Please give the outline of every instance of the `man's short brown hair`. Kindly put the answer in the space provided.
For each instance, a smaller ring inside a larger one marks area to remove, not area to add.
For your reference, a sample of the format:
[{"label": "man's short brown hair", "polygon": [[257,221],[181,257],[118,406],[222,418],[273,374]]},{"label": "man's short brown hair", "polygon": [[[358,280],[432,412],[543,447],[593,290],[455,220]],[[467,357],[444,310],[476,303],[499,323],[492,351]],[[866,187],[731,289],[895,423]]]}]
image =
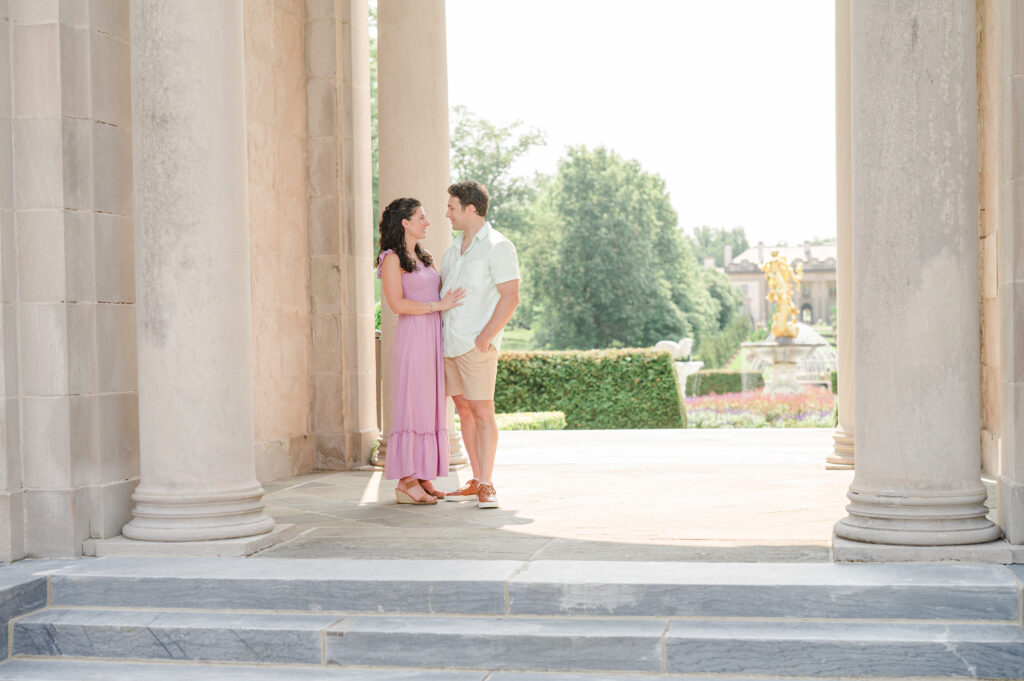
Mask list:
[{"label": "man's short brown hair", "polygon": [[472,204],[476,209],[477,214],[481,217],[485,217],[487,213],[489,201],[489,194],[485,186],[478,182],[470,180],[453,184],[448,187],[448,194],[458,199],[463,209]]}]

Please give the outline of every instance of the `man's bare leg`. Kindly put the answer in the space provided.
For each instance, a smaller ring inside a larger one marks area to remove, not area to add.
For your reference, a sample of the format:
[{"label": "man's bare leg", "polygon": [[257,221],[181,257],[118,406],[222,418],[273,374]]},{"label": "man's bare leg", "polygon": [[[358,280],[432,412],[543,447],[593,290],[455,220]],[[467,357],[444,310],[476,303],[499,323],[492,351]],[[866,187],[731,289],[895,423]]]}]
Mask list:
[{"label": "man's bare leg", "polygon": [[480,480],[480,468],[478,454],[477,431],[474,414],[469,402],[462,394],[451,396],[460,418],[460,429],[463,443],[469,459],[474,478]]},{"label": "man's bare leg", "polygon": [[468,400],[468,405],[473,416],[475,434],[476,456],[478,465],[474,467],[474,474],[478,480],[485,482],[493,482],[493,476],[498,438],[498,427],[496,422],[494,400]]}]

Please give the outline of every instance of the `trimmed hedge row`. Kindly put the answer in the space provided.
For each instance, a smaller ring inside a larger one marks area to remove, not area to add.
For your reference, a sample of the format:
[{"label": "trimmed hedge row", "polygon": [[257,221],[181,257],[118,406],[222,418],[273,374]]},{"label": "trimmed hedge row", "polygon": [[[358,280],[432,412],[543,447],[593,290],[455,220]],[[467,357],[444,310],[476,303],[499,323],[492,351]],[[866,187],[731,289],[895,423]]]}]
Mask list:
[{"label": "trimmed hedge row", "polygon": [[564,430],[566,424],[565,415],[561,412],[554,411],[550,412],[530,412],[508,413],[497,413],[496,418],[499,430]]},{"label": "trimmed hedge row", "polygon": [[713,370],[702,370],[687,377],[686,394],[690,396],[699,396],[707,394],[718,394],[735,393],[763,387],[764,381],[761,372],[748,372]]},{"label": "trimmed hedge row", "polygon": [[562,411],[565,415],[565,429],[618,429],[685,428],[685,414],[672,359],[667,352],[650,349],[619,349],[615,350],[511,352],[500,354],[495,394],[496,411],[504,413],[546,411]]}]

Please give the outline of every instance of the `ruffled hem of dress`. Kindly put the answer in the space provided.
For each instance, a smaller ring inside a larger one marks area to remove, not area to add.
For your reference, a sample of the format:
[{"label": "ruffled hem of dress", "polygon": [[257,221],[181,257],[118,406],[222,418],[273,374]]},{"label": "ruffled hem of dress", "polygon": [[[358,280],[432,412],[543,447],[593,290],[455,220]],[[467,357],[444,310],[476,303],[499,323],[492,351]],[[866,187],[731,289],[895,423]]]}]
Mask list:
[{"label": "ruffled hem of dress", "polygon": [[411,430],[392,431],[389,435],[386,451],[384,474],[385,479],[398,479],[411,476],[427,480],[447,476],[449,461],[449,441],[446,427],[433,432],[421,433]]}]

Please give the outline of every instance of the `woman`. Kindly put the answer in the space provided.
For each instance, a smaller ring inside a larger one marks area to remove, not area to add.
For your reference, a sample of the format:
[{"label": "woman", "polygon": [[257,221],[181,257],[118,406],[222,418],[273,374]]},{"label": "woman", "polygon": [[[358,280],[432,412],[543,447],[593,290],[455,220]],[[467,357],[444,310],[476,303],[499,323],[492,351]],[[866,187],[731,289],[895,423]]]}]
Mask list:
[{"label": "woman", "polygon": [[431,482],[439,476],[447,476],[449,457],[440,312],[462,304],[458,302],[465,294],[463,288],[448,292],[442,300],[439,296],[440,279],[430,254],[419,245],[430,224],[419,201],[411,198],[401,198],[393,201],[384,209],[379,226],[378,276],[381,280],[381,290],[391,310],[398,315],[391,351],[392,429],[388,438],[384,473],[386,479],[397,479],[396,496],[397,503],[420,504],[436,504],[443,493],[435,490]]}]

